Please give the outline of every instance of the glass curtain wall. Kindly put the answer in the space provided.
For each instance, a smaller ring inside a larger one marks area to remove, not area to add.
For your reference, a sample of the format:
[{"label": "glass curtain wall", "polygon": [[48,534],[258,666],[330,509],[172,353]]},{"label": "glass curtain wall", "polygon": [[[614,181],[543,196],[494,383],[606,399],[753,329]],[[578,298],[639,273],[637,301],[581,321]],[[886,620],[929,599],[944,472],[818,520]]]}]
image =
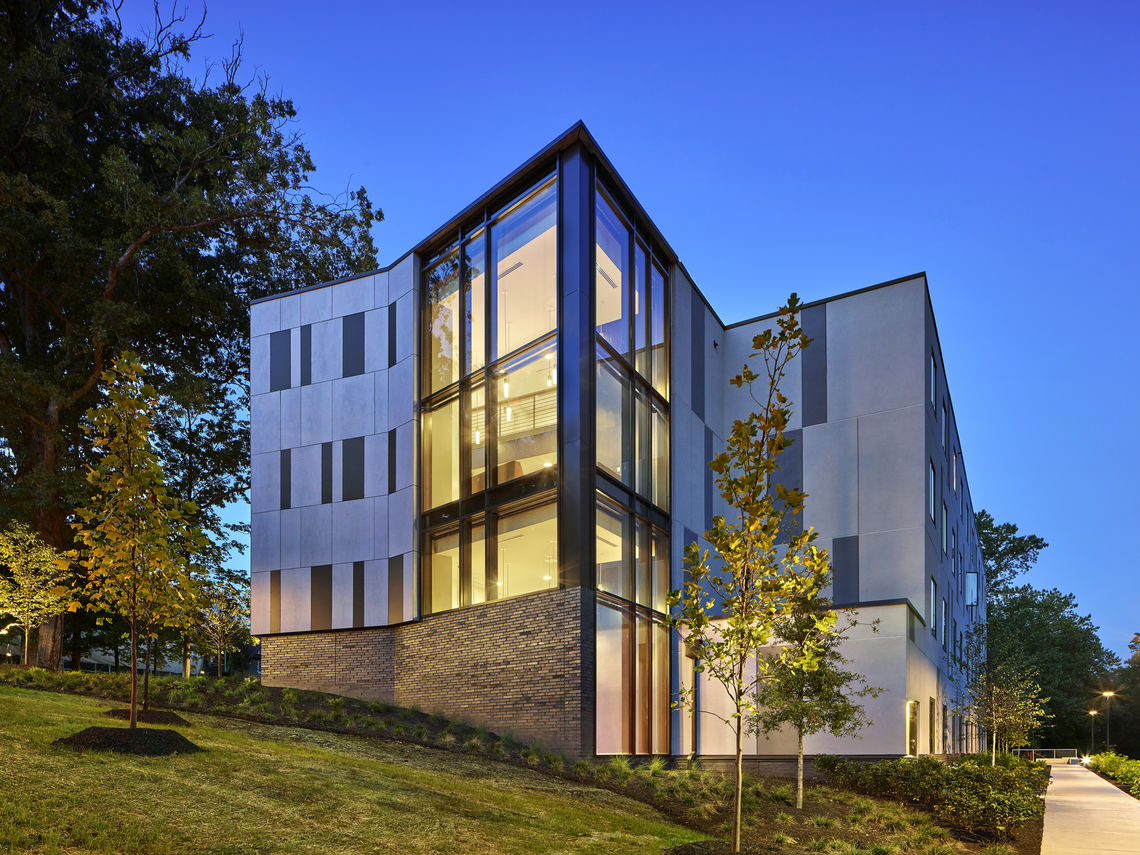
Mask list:
[{"label": "glass curtain wall", "polygon": [[666,277],[663,263],[652,250],[652,243],[599,184],[594,193],[595,441],[598,484],[595,512],[595,558],[597,598],[596,751],[600,754],[665,754],[669,752],[669,634],[665,614],[670,581],[669,538],[669,428]]},{"label": "glass curtain wall", "polygon": [[558,474],[557,337],[557,181],[551,176],[499,210],[485,210],[482,220],[461,231],[454,243],[425,262],[422,276],[424,348],[421,413],[422,607],[427,614],[558,587],[556,489]]}]

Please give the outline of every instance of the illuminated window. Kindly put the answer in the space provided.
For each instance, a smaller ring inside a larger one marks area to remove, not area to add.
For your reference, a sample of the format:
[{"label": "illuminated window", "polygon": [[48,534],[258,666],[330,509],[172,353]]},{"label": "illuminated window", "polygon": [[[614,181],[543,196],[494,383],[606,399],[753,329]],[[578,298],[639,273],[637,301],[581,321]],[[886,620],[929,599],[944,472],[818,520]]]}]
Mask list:
[{"label": "illuminated window", "polygon": [[491,227],[491,268],[494,277],[495,359],[504,356],[555,329],[557,321],[556,301],[557,297],[556,257],[557,195],[555,182],[551,181],[495,221]]}]

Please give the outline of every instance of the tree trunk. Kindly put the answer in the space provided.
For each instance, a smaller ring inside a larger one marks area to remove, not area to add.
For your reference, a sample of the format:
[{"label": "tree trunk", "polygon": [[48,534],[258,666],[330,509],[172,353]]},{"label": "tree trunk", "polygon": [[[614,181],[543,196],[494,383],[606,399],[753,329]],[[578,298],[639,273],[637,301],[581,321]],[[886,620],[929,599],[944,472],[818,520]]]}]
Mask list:
[{"label": "tree trunk", "polygon": [[[56,549],[63,550],[71,546],[67,521],[59,495],[53,491],[50,495],[41,497],[42,504],[34,514],[34,527],[46,544]],[[36,663],[39,667],[51,670],[59,670],[62,659],[62,616],[55,616],[44,622],[39,629]],[[49,479],[56,474],[56,456],[54,441],[38,427],[34,429],[34,439],[39,458],[37,462]]]},{"label": "tree trunk", "polygon": [[997,735],[995,730],[991,736],[992,751],[991,756],[991,767],[996,766],[996,755]]},{"label": "tree trunk", "polygon": [[28,667],[29,639],[30,639],[30,623],[25,622],[24,628],[23,651],[21,662],[21,666],[25,668]]},{"label": "tree trunk", "polygon": [[735,783],[733,814],[733,836],[731,853],[740,853],[741,839],[742,791],[742,719],[739,715],[736,720],[736,734]]},{"label": "tree trunk", "polygon": [[151,664],[151,648],[152,638],[149,632],[146,637],[146,650],[144,664],[144,681],[143,704],[144,711],[149,709],[149,675]]},{"label": "tree trunk", "polygon": [[114,665],[114,672],[117,674],[120,670],[120,647],[117,640],[113,647]]},{"label": "tree trunk", "polygon": [[190,667],[191,645],[189,638],[183,638],[183,645],[182,668],[182,675],[183,679],[188,679],[190,676]]},{"label": "tree trunk", "polygon": [[135,624],[134,620],[131,620],[130,631],[130,657],[131,677],[130,712],[129,727],[134,729],[137,725],[137,638]]},{"label": "tree trunk", "polygon": [[224,654],[219,651],[217,658],[217,674],[220,679],[224,676],[223,671],[223,660]]},{"label": "tree trunk", "polygon": [[796,808],[802,811],[803,805],[804,777],[803,773],[804,769],[804,746],[803,731],[799,729],[798,735],[797,774],[797,787]]}]

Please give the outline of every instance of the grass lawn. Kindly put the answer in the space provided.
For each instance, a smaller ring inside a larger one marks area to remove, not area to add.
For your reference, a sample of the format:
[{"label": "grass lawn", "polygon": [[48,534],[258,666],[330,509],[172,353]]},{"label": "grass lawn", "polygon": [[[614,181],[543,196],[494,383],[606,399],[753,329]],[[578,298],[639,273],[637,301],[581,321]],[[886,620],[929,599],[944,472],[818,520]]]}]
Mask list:
[{"label": "grass lawn", "polygon": [[105,700],[0,686],[0,744],[4,753],[0,787],[0,847],[17,852],[414,853],[658,852],[705,836],[666,821],[650,807],[619,795],[482,758],[385,740],[182,713],[194,726],[180,730],[205,752],[163,759],[77,751],[52,745],[53,740],[90,726],[116,723],[102,713],[112,704]]}]

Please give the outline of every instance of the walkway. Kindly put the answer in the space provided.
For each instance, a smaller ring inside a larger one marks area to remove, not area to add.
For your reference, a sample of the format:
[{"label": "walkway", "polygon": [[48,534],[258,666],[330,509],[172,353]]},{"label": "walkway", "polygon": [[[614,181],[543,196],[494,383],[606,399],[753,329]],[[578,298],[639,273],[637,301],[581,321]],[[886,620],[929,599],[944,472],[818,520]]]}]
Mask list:
[{"label": "walkway", "polygon": [[1052,780],[1047,790],[1041,855],[1081,855],[1086,852],[1107,855],[1140,853],[1140,800],[1135,799],[1081,765],[1051,765]]}]

